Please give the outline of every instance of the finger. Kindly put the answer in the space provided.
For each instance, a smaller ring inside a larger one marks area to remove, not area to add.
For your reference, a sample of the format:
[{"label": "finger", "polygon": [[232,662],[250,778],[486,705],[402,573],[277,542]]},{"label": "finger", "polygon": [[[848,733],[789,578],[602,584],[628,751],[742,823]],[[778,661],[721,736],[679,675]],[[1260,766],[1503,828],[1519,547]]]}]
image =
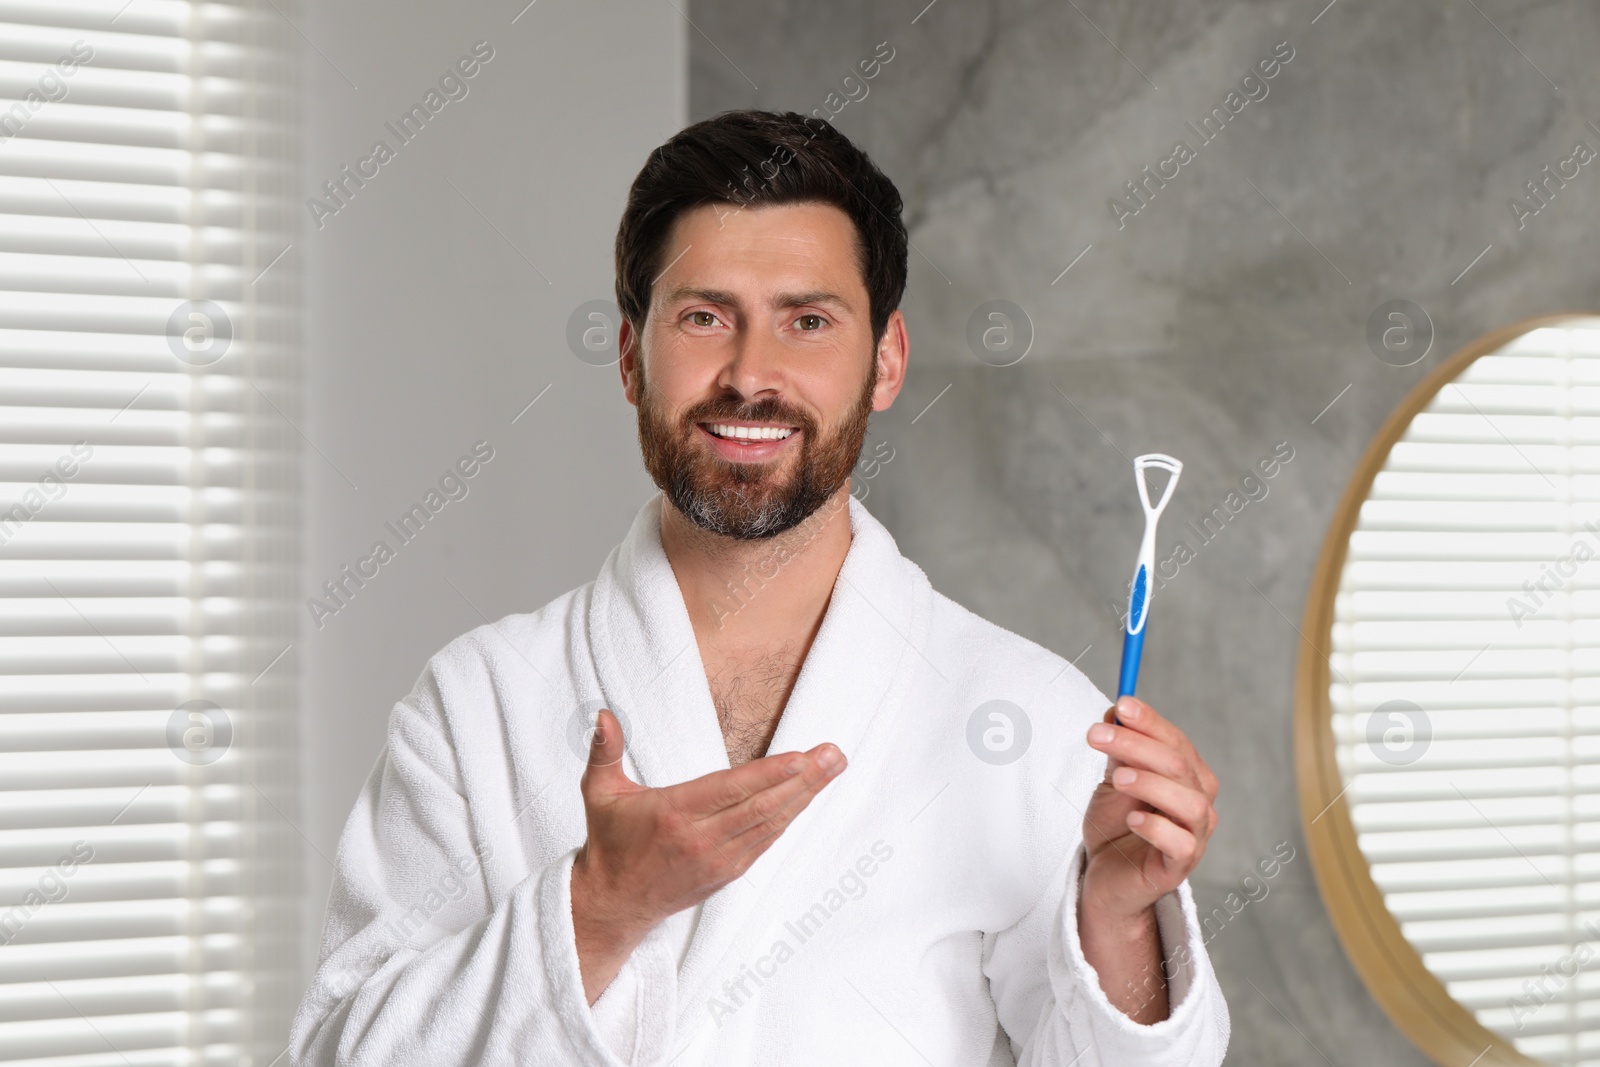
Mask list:
[{"label": "finger", "polygon": [[743,876],[748,870],[781,834],[781,829],[773,829],[768,825],[764,824],[746,832],[735,841],[726,843],[717,850],[724,860],[721,872],[714,882],[714,891]]},{"label": "finger", "polygon": [[1127,833],[1127,815],[1136,810],[1150,810],[1142,802],[1115,792],[1108,787],[1109,798],[1098,807],[1092,809],[1084,823],[1084,844],[1091,853],[1110,844]]},{"label": "finger", "polygon": [[744,871],[785,832],[797,816],[815,797],[816,793],[806,793],[791,801],[790,809],[781,815],[757,823],[731,839],[728,844],[728,851],[736,857],[739,870]]},{"label": "finger", "polygon": [[621,765],[624,749],[624,740],[620,723],[608,708],[600,708],[591,735],[587,764],[581,781],[586,793],[595,790],[613,790],[624,784],[631,784]]},{"label": "finger", "polygon": [[[726,877],[720,880],[718,888],[742,876],[788,827],[795,815],[809,803],[816,793],[803,793],[790,801],[787,812],[761,821],[717,845],[716,850],[726,864]],[[704,824],[696,824],[697,829],[704,830]]]},{"label": "finger", "polygon": [[[1111,782],[1111,777],[1115,769],[1123,764],[1114,757],[1108,757],[1104,779],[1107,783]],[[1116,723],[1116,710],[1114,705],[1103,714],[1101,722],[1112,724]]]},{"label": "finger", "polygon": [[1097,825],[1105,827],[1113,837],[1125,833],[1125,820],[1128,813],[1134,810],[1150,808],[1143,800],[1129,795],[1116,788],[1108,775],[1107,780],[1099,784],[1092,795],[1085,816]]},{"label": "finger", "polygon": [[763,790],[784,781],[793,766],[803,771],[807,762],[812,762],[825,749],[837,750],[836,746],[825,744],[804,753],[786,753],[752,760],[738,767],[715,772],[668,788],[672,800],[684,812],[694,817],[705,817],[742,802]]},{"label": "finger", "polygon": [[1187,831],[1161,814],[1153,812],[1136,811],[1129,814],[1127,821],[1131,832],[1148,842],[1161,854],[1166,870],[1186,876],[1198,861],[1200,854],[1200,847],[1195,837]]},{"label": "finger", "polygon": [[1119,697],[1113,707],[1113,711],[1120,724],[1178,749],[1189,747],[1189,740],[1182,730],[1156,712],[1151,706],[1135,697],[1128,695]]},{"label": "finger", "polygon": [[841,754],[841,762],[831,771],[823,767],[819,760],[812,758],[805,759],[801,770],[718,813],[705,824],[716,840],[733,839],[752,828],[768,823],[776,823],[780,831],[830,782],[845,768]]},{"label": "finger", "polygon": [[1126,766],[1117,769],[1111,783],[1118,792],[1141,801],[1202,839],[1209,835],[1211,828],[1211,804],[1207,797],[1199,790],[1154,773]]},{"label": "finger", "polygon": [[1217,779],[1186,734],[1178,727],[1160,715],[1149,705],[1131,696],[1119,697],[1111,712],[1120,719],[1118,724],[1151,737],[1158,741],[1169,744],[1189,760],[1193,768],[1192,781],[1214,801],[1218,791]]},{"label": "finger", "polygon": [[1126,764],[1198,786],[1200,782],[1197,769],[1186,753],[1125,726],[1100,723],[1091,727],[1088,733],[1088,740],[1091,746]]},{"label": "finger", "polygon": [[697,818],[711,814],[743,801],[758,792],[786,779],[790,767],[803,768],[803,753],[784,753],[751,760],[737,767],[713,772],[683,783],[668,787],[665,791],[679,809]]}]

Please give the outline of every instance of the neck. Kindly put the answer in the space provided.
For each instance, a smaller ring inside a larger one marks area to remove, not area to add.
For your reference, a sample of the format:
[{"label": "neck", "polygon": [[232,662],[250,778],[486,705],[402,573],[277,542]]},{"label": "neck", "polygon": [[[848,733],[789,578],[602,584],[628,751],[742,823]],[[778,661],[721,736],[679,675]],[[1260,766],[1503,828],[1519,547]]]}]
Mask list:
[{"label": "neck", "polygon": [[748,541],[711,533],[691,523],[667,500],[662,503],[661,539],[700,643],[732,648],[786,643],[799,635],[807,645],[819,624],[851,543],[848,479],[819,509],[797,526],[767,539]]}]

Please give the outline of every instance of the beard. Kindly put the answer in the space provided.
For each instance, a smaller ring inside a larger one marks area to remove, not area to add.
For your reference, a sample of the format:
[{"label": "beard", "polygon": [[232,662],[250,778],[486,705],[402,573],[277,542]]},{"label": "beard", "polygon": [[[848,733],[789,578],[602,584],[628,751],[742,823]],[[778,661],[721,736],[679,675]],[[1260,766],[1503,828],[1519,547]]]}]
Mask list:
[{"label": "beard", "polygon": [[[688,409],[674,426],[652,396],[641,359],[637,363],[639,376],[638,429],[644,464],[654,483],[688,521],[709,533],[746,541],[766,539],[796,527],[819,509],[844,484],[858,460],[870,416],[878,369],[874,357],[863,389],[837,429],[825,438],[819,437],[817,421],[806,412],[770,397],[749,405],[727,396],[708,399]],[[794,427],[803,436],[798,457],[747,463],[724,460],[697,441],[700,423],[723,421],[766,421]],[[787,478],[781,467],[793,466]]]}]

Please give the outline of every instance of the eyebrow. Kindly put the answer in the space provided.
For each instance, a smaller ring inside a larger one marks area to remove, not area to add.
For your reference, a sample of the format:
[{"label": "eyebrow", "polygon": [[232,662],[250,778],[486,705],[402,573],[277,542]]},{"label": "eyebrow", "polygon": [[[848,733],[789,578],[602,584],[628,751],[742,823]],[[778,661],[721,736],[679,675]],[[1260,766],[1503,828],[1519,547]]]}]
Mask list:
[{"label": "eyebrow", "polygon": [[[801,292],[784,292],[776,294],[774,304],[779,308],[790,308],[808,305],[833,305],[850,314],[854,311],[850,303],[837,294],[824,290],[812,290]],[[729,291],[683,285],[667,294],[665,302],[670,305],[685,299],[691,299],[740,308],[742,304],[736,295]]]}]

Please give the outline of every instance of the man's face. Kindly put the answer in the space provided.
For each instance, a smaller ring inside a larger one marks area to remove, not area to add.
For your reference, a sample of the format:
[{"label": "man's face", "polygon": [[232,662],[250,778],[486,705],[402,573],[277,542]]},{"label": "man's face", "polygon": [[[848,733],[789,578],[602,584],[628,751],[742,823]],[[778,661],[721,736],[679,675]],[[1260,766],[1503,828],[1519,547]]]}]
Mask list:
[{"label": "man's face", "polygon": [[[685,212],[676,220],[661,260],[669,266],[655,282],[646,322],[636,344],[631,344],[631,324],[624,324],[622,370],[627,398],[636,405],[643,460],[654,482],[689,521],[710,532],[745,540],[769,537],[800,524],[844,485],[859,455],[870,412],[888,407],[902,382],[904,331],[898,310],[876,351],[871,334],[869,299],[857,262],[855,228],[846,214],[831,205],[797,204],[738,209],[726,204],[707,205]],[[887,374],[880,375],[878,355],[886,350]]]}]

